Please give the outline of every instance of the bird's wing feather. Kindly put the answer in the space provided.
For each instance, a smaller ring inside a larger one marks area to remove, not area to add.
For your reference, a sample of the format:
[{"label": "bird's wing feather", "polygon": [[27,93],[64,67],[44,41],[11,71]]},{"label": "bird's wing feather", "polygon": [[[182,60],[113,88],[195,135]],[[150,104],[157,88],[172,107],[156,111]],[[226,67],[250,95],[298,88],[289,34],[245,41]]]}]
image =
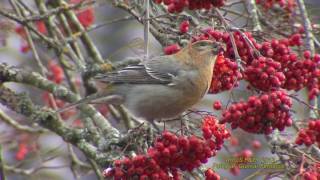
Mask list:
[{"label": "bird's wing feather", "polygon": [[174,59],[170,56],[161,56],[159,57],[154,57],[151,59],[137,65],[131,65],[117,71],[98,75],[94,78],[98,80],[98,81],[115,83],[139,84],[168,84],[172,83],[173,79],[178,73],[178,68],[174,63]]}]

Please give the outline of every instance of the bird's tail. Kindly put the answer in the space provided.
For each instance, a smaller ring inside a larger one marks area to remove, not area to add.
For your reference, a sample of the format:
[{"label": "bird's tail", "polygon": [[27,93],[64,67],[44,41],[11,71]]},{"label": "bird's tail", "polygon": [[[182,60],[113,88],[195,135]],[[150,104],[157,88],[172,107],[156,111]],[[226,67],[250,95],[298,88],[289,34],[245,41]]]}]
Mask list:
[{"label": "bird's tail", "polygon": [[97,94],[93,94],[86,97],[80,100],[73,103],[71,103],[67,105],[66,106],[61,108],[56,111],[58,113],[59,113],[69,110],[78,106],[82,104],[87,104],[95,100],[99,99],[99,95],[101,94],[95,93]]},{"label": "bird's tail", "polygon": [[124,99],[120,96],[111,94],[111,92],[100,92],[93,94],[86,97],[76,102],[69,104],[66,106],[57,110],[56,112],[59,113],[63,112],[67,110],[71,109],[83,104],[95,104],[99,103],[114,104],[121,104],[123,100]]}]

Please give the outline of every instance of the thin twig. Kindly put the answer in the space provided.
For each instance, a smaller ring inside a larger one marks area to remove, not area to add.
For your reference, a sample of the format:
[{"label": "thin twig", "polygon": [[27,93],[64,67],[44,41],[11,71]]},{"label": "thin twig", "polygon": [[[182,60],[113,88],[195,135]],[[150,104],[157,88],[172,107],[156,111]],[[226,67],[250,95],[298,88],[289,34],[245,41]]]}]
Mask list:
[{"label": "thin twig", "polygon": [[11,126],[20,131],[31,133],[42,133],[46,132],[46,130],[39,127],[38,129],[37,127],[37,129],[26,126],[19,124],[19,123],[8,116],[0,109],[0,117],[1,121],[2,121],[6,123]]},{"label": "thin twig", "polygon": [[232,29],[228,23],[227,23],[225,19],[219,11],[220,10],[215,10],[215,11],[218,15],[220,19],[224,25],[225,29],[229,34],[231,43],[232,45],[233,51],[234,49],[235,59],[239,69],[243,71],[244,67],[243,69],[241,62],[242,63],[241,57],[240,57],[235,41],[235,39],[233,34],[234,33],[229,31]]},{"label": "thin twig", "polygon": [[260,31],[258,32],[262,31],[262,29],[259,19],[259,17],[257,11],[258,9],[256,4],[256,0],[247,0],[247,1],[249,12],[252,18],[251,17],[253,24],[253,31]]},{"label": "thin twig", "polygon": [[52,16],[68,10],[73,10],[82,8],[86,8],[86,7],[91,5],[95,3],[97,1],[95,0],[89,0],[84,1],[80,1],[79,3],[73,4],[69,4],[65,6],[59,6],[59,7],[48,10],[46,13],[42,14],[35,14],[31,16],[25,17],[23,20],[23,22],[37,21],[47,19]]},{"label": "thin twig", "polygon": [[145,19],[146,17],[144,24],[144,39],[145,43],[144,44],[144,48],[145,58],[148,59],[149,55],[149,39],[150,23],[150,0],[145,0],[145,8],[146,14]]},{"label": "thin twig", "polygon": [[6,178],[4,172],[4,165],[2,152],[3,150],[1,143],[0,146],[0,180],[6,180]]}]

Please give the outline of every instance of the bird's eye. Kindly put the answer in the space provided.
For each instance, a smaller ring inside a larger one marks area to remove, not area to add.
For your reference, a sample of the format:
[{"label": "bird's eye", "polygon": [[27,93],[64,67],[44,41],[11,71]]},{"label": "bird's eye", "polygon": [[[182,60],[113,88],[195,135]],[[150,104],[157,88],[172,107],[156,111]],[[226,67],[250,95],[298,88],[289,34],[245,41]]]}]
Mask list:
[{"label": "bird's eye", "polygon": [[197,41],[199,42],[195,42],[193,45],[193,49],[194,48],[198,51],[204,52],[208,52],[212,50],[215,51],[215,48],[216,50],[218,45],[214,43],[211,41]]},{"label": "bird's eye", "polygon": [[200,43],[199,43],[196,47],[201,50],[201,49],[205,49],[210,47],[210,45],[208,43],[202,42]]}]

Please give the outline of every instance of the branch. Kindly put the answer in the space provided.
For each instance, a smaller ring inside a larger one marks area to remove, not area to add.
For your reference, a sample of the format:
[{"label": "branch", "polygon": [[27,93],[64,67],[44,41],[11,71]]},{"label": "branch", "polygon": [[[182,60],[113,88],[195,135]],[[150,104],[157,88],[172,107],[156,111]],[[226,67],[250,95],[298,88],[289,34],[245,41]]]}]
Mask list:
[{"label": "branch", "polygon": [[[46,79],[37,73],[33,72],[30,73],[10,67],[4,64],[0,64],[0,83],[9,82],[14,82],[21,83],[33,86],[43,90],[48,91],[54,95],[54,96],[59,98],[68,102],[75,102],[79,100],[78,96],[63,86],[58,85]],[[104,135],[109,135],[115,138],[119,136],[119,131],[111,126],[111,124],[107,121],[105,119],[100,113],[96,111],[94,107],[89,105],[80,105],[79,107],[81,111],[94,120],[98,127],[102,129]],[[7,98],[4,96],[0,96],[0,98]]]},{"label": "branch", "polygon": [[253,31],[260,31],[258,32],[262,31],[262,29],[259,19],[258,12],[257,14],[258,9],[256,4],[256,0],[247,0],[247,3],[249,7],[248,7],[250,15],[251,15],[253,24]]},{"label": "branch", "polygon": [[74,10],[84,8],[93,4],[97,1],[95,0],[89,0],[91,1],[85,0],[87,1],[82,1],[78,3],[74,4],[69,4],[65,6],[61,6],[50,10],[43,14],[35,14],[31,16],[25,17],[25,19],[23,19],[23,22],[36,21],[47,19],[51,16],[54,15],[55,15],[68,10]]},{"label": "branch", "polygon": [[241,66],[242,61],[237,48],[233,32],[230,32],[231,29],[232,31],[232,27],[230,27],[230,26],[222,15],[218,10],[214,11],[218,14],[219,18],[222,22],[226,30],[229,34],[230,36],[230,40],[232,45],[233,51],[234,49],[235,59],[237,63],[239,69],[240,67],[240,70],[243,70],[242,64]]},{"label": "branch", "polygon": [[[60,120],[56,113],[49,109],[45,108],[41,108],[34,105],[29,97],[26,96],[26,94],[17,94],[10,89],[0,85],[0,103],[17,112],[27,117],[31,123],[36,123],[45,128],[57,134],[61,137],[67,142],[69,142],[80,149],[87,157],[96,161],[100,166],[104,166],[109,163],[113,161],[117,156],[109,152],[108,153],[99,151],[99,149],[93,145],[89,143],[86,139],[90,139],[90,135],[88,135],[85,129],[77,129],[69,128],[64,122]],[[108,139],[111,141],[113,139]]]},{"label": "branch", "polygon": [[0,143],[0,179],[2,180],[6,180],[4,172],[4,165],[2,153],[3,148],[2,150],[2,146]]},{"label": "branch", "polygon": [[0,119],[17,130],[26,132],[31,133],[42,133],[46,132],[46,130],[42,128],[34,128],[27,126],[22,125],[18,123],[14,120],[8,116],[0,109]]}]

